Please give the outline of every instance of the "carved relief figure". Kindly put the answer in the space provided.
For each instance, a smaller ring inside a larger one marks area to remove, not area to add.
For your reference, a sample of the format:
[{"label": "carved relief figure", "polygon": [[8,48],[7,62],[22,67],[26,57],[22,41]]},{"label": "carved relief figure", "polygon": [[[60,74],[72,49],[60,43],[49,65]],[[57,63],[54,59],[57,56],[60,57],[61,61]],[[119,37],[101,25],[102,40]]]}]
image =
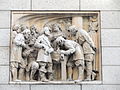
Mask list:
[{"label": "carved relief figure", "polygon": [[[39,47],[38,57],[37,55],[37,60],[36,60],[39,64],[40,65],[39,72],[39,76],[41,81],[46,81],[54,79],[53,78],[52,64],[51,53],[53,52],[53,48],[52,48],[48,37],[50,36],[50,32],[48,27],[44,27],[43,30],[44,28],[44,34],[38,37],[35,43],[35,45],[38,49]],[[46,77],[46,74],[48,74],[48,77]]]},{"label": "carved relief figure", "polygon": [[[58,37],[56,40],[56,42],[59,46],[61,48],[60,53],[66,55],[64,56],[68,56],[67,66],[68,68],[68,72],[69,76],[68,74],[68,80],[72,80],[72,76],[73,72],[72,74],[72,69],[74,66],[78,67],[79,74],[78,79],[80,81],[84,80],[82,79],[84,72],[84,59],[82,47],[77,43],[71,40],[66,40],[62,37]],[[62,49],[63,48],[65,49]]]},{"label": "carved relief figure", "polygon": [[25,49],[27,45],[25,44],[25,40],[24,36],[21,32],[21,29],[17,29],[16,31],[17,33],[12,42],[12,49],[11,54],[12,52],[11,65],[11,73],[13,81],[17,81],[18,79],[21,80],[22,78],[20,77],[24,76],[23,73],[24,75],[23,71],[25,68],[24,59],[23,61],[22,54],[22,50],[23,46]]},{"label": "carved relief figure", "polygon": [[85,62],[86,73],[87,75],[86,74],[86,79],[84,79],[90,81],[91,80],[92,72],[93,69],[92,68],[93,63],[92,65],[93,62],[96,49],[96,48],[92,39],[86,31],[81,29],[80,30],[78,29],[74,26],[70,26],[68,30],[69,34],[70,32],[72,37],[73,35],[74,39],[73,40],[77,42],[77,44],[78,42],[80,46],[81,45],[83,49]]}]

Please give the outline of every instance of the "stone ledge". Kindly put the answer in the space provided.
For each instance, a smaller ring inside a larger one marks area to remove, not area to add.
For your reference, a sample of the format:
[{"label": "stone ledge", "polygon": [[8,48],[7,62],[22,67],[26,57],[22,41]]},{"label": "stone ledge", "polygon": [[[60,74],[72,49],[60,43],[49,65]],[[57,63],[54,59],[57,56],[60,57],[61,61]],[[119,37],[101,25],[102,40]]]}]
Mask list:
[{"label": "stone ledge", "polygon": [[79,84],[86,85],[93,85],[91,84],[97,85],[102,84],[102,81],[84,81],[77,83],[76,83],[73,81],[56,81],[42,82],[41,81],[33,82],[35,81],[31,82],[33,81],[29,82],[25,81],[26,82],[15,82],[11,81],[11,82],[8,83],[10,84],[23,85],[81,85]]}]

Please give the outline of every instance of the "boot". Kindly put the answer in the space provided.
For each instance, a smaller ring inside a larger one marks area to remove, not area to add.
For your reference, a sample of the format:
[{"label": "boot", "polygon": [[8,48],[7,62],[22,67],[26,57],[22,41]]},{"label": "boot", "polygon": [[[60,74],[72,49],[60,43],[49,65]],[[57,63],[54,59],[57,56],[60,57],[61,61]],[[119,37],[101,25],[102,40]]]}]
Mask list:
[{"label": "boot", "polygon": [[42,82],[48,82],[50,80],[46,79],[45,73],[44,72],[40,72],[40,77]]}]

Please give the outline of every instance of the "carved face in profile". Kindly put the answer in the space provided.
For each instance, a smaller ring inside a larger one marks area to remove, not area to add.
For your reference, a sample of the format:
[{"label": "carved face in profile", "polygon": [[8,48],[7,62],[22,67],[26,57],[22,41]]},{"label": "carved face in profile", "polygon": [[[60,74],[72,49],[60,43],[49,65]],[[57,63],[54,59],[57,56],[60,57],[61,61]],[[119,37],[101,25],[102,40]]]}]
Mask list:
[{"label": "carved face in profile", "polygon": [[52,32],[59,32],[60,30],[60,28],[58,24],[53,24],[52,27]]}]

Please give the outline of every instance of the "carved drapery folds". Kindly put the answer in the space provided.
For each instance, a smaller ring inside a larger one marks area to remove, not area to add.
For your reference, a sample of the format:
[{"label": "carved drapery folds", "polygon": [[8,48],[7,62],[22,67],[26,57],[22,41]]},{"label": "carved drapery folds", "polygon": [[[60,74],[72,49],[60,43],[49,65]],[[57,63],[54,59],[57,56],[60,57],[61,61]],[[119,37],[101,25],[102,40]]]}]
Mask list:
[{"label": "carved drapery folds", "polygon": [[79,82],[90,81],[101,80],[100,57],[100,40],[99,33],[100,35],[99,16],[99,12],[81,12],[71,13],[73,12],[67,13],[63,12],[59,13],[55,12],[48,13],[40,12],[23,12],[13,11],[12,14],[12,19],[11,40],[11,52],[10,67],[11,81],[31,81],[38,82],[38,81],[45,82],[59,82],[57,81],[65,82],[63,81],[70,82]]}]

